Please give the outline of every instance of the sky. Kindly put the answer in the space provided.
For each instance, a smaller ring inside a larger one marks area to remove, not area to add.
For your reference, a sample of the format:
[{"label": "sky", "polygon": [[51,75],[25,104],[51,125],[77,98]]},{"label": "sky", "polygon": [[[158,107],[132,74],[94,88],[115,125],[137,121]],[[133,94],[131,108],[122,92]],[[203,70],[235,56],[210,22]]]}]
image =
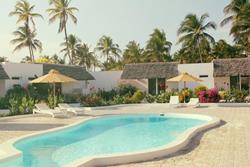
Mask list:
[{"label": "sky", "polygon": [[[84,42],[89,44],[93,49],[102,35],[107,35],[113,38],[114,42],[118,44],[123,51],[129,41],[134,40],[140,43],[142,47],[144,47],[150,35],[156,27],[166,32],[167,40],[173,42],[172,53],[176,51],[180,46],[176,45],[177,39],[177,30],[179,27],[181,22],[187,14],[192,13],[199,15],[206,13],[211,17],[208,19],[214,21],[218,24],[217,31],[208,31],[216,40],[223,39],[230,43],[232,42],[232,38],[229,35],[229,25],[222,28],[219,25],[220,21],[224,18],[223,9],[231,0],[72,0],[72,6],[78,7],[79,11],[76,14],[78,21],[77,25],[75,25],[70,21],[68,25],[68,33],[77,35]],[[60,52],[60,44],[64,39],[64,33],[58,34],[58,22],[51,24],[47,23],[49,18],[45,10],[49,7],[48,0],[28,0],[30,3],[35,5],[35,12],[41,13],[45,19],[35,19],[38,34],[37,38],[43,43],[43,49],[42,53],[36,53],[35,56],[44,55],[52,55]],[[0,57],[6,57],[13,62],[18,62],[29,53],[26,48],[20,51],[12,53],[14,46],[9,43],[15,37],[11,34],[19,25],[16,24],[16,17],[8,17],[9,12],[13,10],[17,0],[0,0],[0,47]]]}]

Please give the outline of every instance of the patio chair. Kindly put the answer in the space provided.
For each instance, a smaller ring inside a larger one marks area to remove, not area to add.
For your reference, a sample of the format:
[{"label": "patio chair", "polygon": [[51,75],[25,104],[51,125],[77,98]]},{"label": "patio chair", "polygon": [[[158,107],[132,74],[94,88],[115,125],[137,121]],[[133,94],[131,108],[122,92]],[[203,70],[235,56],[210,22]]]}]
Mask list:
[{"label": "patio chair", "polygon": [[195,108],[200,106],[199,99],[200,98],[191,98],[189,102],[187,103],[186,104],[187,107],[194,107]]},{"label": "patio chair", "polygon": [[169,103],[171,107],[172,106],[175,107],[179,107],[180,106],[179,97],[180,96],[171,96],[170,99]]},{"label": "patio chair", "polygon": [[67,112],[72,113],[76,115],[81,115],[85,114],[85,111],[89,108],[82,107],[78,107],[72,106],[66,103],[62,103],[58,104],[59,109],[62,110],[66,111]]},{"label": "patio chair", "polygon": [[35,109],[33,109],[33,114],[36,114],[37,113],[51,115],[53,118],[58,117],[66,117],[66,114],[60,110],[56,109],[51,109],[44,103],[39,103],[41,104],[36,104],[35,107]]}]

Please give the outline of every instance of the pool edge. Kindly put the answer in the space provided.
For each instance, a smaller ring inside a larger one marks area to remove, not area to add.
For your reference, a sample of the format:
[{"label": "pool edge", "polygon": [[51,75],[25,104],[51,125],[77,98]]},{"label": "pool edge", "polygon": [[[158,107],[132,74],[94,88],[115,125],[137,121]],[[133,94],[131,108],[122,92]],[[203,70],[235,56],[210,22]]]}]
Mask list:
[{"label": "pool edge", "polygon": [[165,157],[166,156],[175,153],[183,148],[189,144],[191,139],[198,134],[198,133],[211,128],[218,126],[221,122],[221,120],[215,117],[213,117],[205,115],[193,114],[171,113],[163,114],[165,115],[170,115],[174,117],[176,116],[178,117],[187,118],[202,119],[200,118],[207,119],[205,120],[210,119],[208,122],[202,125],[191,128],[184,133],[180,136],[179,136],[177,140],[161,147],[159,147],[156,149],[151,149],[143,151],[132,153],[118,154],[114,154],[110,156],[106,156],[104,155],[86,158],[81,158],[68,164],[63,166],[64,167],[88,167],[101,166],[114,165],[131,163],[142,162],[153,160],[157,158]]},{"label": "pool edge", "polygon": [[[194,114],[172,113],[167,113],[163,115],[169,115],[175,117],[201,119],[210,120],[204,124],[190,129],[184,133],[175,141],[170,144],[160,147],[156,149],[152,149],[134,153],[116,154],[111,155],[113,156],[104,156],[106,155],[95,157],[85,158],[81,158],[66,165],[63,167],[91,167],[101,165],[110,165],[123,164],[135,162],[147,161],[166,156],[173,153],[177,152],[188,144],[192,138],[200,132],[213,127],[219,125],[221,120],[215,117],[204,115]],[[4,154],[3,156],[0,151],[0,163],[11,159],[16,158],[22,155],[22,153],[14,147],[14,144],[19,141],[28,138],[42,135],[53,132],[67,129],[78,125],[92,119],[99,118],[97,117],[84,119],[76,122],[72,124],[65,126],[51,129],[15,138],[1,144],[0,145],[1,150]]]}]

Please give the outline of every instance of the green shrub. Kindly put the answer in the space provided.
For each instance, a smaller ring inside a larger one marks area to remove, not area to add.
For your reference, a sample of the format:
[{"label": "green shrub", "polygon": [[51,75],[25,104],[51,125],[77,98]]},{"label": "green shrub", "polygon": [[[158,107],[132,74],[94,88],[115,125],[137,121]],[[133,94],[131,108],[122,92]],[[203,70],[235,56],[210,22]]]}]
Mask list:
[{"label": "green shrub", "polygon": [[23,97],[27,96],[27,92],[24,88],[19,85],[14,85],[12,89],[9,89],[6,93],[5,97],[8,102],[10,98],[11,99],[14,97],[17,99],[21,100]]},{"label": "green shrub", "polygon": [[9,103],[6,98],[0,98],[0,109],[8,109]]},{"label": "green shrub", "polygon": [[198,97],[199,96],[199,92],[203,91],[207,91],[209,89],[205,86],[197,86],[194,90],[194,94]]},{"label": "green shrub", "polygon": [[100,90],[95,94],[98,96],[102,97],[103,100],[107,101],[111,101],[117,94],[117,93],[115,89],[113,89],[109,91],[101,90]]},{"label": "green shrub", "polygon": [[131,98],[134,103],[139,103],[145,98],[145,94],[142,92],[138,90],[133,94],[133,96]]},{"label": "green shrub", "polygon": [[145,96],[146,101],[149,103],[154,103],[156,99],[156,97],[152,95],[149,94]]},{"label": "green shrub", "polygon": [[245,102],[245,98],[248,94],[248,91],[243,89],[242,90],[238,89],[232,89],[231,92],[231,96],[230,94],[231,98],[231,101],[239,103]]},{"label": "green shrub", "polygon": [[59,94],[54,97],[54,96],[51,92],[48,97],[47,102],[48,106],[53,109],[58,106],[59,103],[63,103],[64,101],[64,96],[60,94]]},{"label": "green shrub", "polygon": [[113,100],[113,104],[117,104],[115,105],[120,104],[124,104],[125,102],[124,101],[124,97],[118,95],[114,97]]},{"label": "green shrub", "polygon": [[170,97],[175,93],[171,92],[160,92],[162,93],[157,96],[156,97],[156,102],[159,103],[169,103],[170,99]]},{"label": "green shrub", "polygon": [[39,102],[38,101],[30,97],[23,97],[19,106],[19,110],[20,114],[28,114],[32,113],[33,109],[35,108],[35,104]]},{"label": "green shrub", "polygon": [[15,115],[19,115],[20,114],[19,107],[20,103],[19,99],[15,97],[11,97],[9,100],[9,106],[10,114],[11,116]]},{"label": "green shrub", "polygon": [[118,95],[121,96],[132,96],[137,90],[137,88],[131,85],[126,84],[122,84],[121,86],[120,84],[116,90]]},{"label": "green shrub", "polygon": [[108,103],[105,103],[103,99],[99,96],[95,95],[86,95],[88,96],[84,96],[83,99],[82,103],[84,106],[91,107],[103,106],[107,104]]},{"label": "green shrub", "polygon": [[81,101],[81,95],[71,94],[65,94],[64,97],[64,102],[67,103],[80,103]]},{"label": "green shrub", "polygon": [[132,97],[128,96],[125,96],[124,101],[125,104],[128,104],[141,103],[141,101],[145,98],[145,94],[142,92],[138,90],[138,91],[135,92]]}]

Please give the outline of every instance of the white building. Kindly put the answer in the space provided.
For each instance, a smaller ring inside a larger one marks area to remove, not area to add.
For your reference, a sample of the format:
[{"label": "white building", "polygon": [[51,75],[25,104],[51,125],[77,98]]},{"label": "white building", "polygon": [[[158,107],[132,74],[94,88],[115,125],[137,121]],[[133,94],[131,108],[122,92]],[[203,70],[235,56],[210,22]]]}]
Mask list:
[{"label": "white building", "polygon": [[191,89],[199,85],[203,85],[209,88],[215,88],[228,90],[231,88],[240,88],[249,89],[250,85],[250,58],[242,58],[238,59],[218,59],[210,63],[190,64],[179,64],[175,62],[167,63],[148,63],[132,64],[126,65],[124,71],[111,71],[91,72],[87,72],[85,68],[74,66],[47,64],[34,64],[12,63],[4,63],[0,64],[0,97],[5,95],[7,90],[18,84],[24,87],[27,87],[30,81],[49,72],[49,70],[53,69],[57,70],[63,74],[80,81],[75,83],[66,83],[61,85],[62,91],[65,94],[86,94],[99,89],[110,90],[116,87],[120,84],[130,84],[136,86],[142,91],[154,94],[163,90],[171,90],[176,89],[180,90],[184,87],[183,83],[174,83],[166,82],[166,80],[186,72],[202,80],[202,82],[196,83],[187,83],[187,87]]},{"label": "white building", "polygon": [[147,91],[148,93],[155,94],[163,90],[172,90],[176,89],[180,90],[184,87],[184,83],[173,83],[167,82],[167,80],[180,74],[186,72],[202,80],[202,82],[196,83],[187,83],[187,87],[191,89],[199,85],[205,86],[209,88],[214,88],[226,90],[230,90],[230,88],[236,88],[249,90],[250,86],[250,58],[238,58],[234,59],[217,59],[210,63],[188,64],[179,64],[175,62],[167,63],[150,63],[132,64],[126,65],[123,73],[121,77],[122,79],[126,80],[126,82],[141,88],[141,90]]},{"label": "white building", "polygon": [[77,80],[79,81],[75,83],[64,83],[61,85],[62,89],[62,92],[66,94],[69,93],[76,93],[80,94],[88,92],[89,88],[88,81],[93,80],[94,80],[94,77],[88,72],[87,72],[85,68],[74,66],[59,65],[49,64],[36,64],[14,63],[10,63],[6,62],[0,64],[0,97],[3,97],[7,91],[15,85],[20,85],[23,87],[27,87],[30,81],[36,78],[46,74],[52,69],[58,70],[61,73]]}]

